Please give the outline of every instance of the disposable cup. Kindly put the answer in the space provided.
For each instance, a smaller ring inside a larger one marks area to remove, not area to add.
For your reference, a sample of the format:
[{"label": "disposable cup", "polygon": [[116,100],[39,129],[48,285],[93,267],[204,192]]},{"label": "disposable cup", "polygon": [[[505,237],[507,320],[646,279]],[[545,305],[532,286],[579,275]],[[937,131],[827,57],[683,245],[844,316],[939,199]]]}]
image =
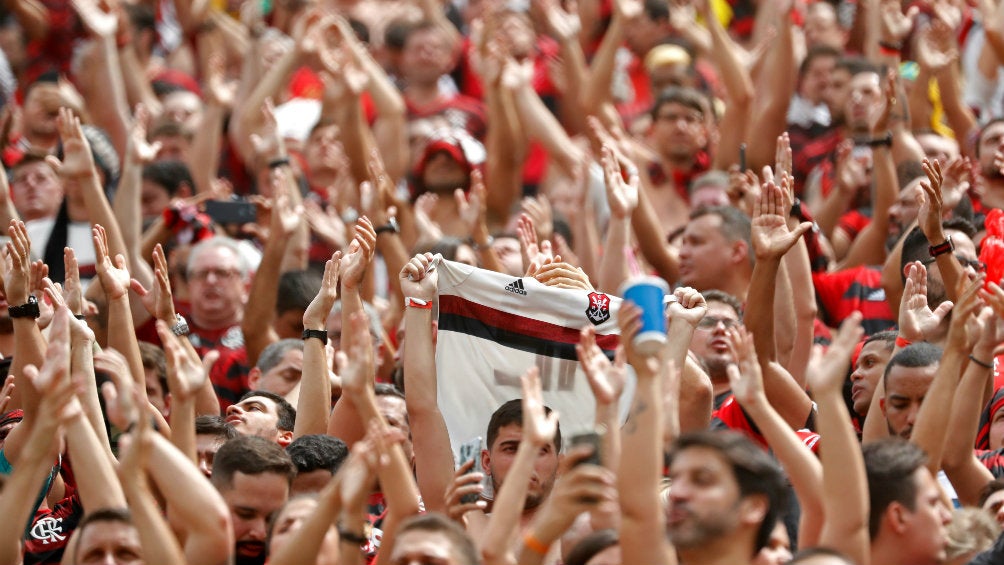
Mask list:
[{"label": "disposable cup", "polygon": [[636,304],[642,311],[641,321],[642,327],[633,340],[633,344],[636,350],[643,355],[651,355],[657,353],[667,340],[665,310],[663,301],[669,290],[668,284],[661,278],[653,276],[632,277],[622,285],[620,294],[623,298]]}]

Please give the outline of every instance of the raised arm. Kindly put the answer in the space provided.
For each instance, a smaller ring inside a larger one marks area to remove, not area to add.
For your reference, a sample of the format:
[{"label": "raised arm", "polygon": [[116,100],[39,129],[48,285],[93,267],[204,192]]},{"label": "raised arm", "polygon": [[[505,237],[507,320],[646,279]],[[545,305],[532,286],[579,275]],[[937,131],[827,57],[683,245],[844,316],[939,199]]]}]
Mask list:
[{"label": "raised arm", "polygon": [[612,98],[611,87],[616,65],[616,58],[617,52],[629,31],[631,20],[641,16],[644,7],[641,1],[635,0],[616,0],[611,3],[612,11],[610,23],[605,32],[602,40],[592,60],[588,79],[580,96],[586,113],[590,115],[599,115],[604,104],[610,103]]},{"label": "raised arm", "polygon": [[776,456],[787,472],[802,509],[799,542],[806,546],[814,545],[818,539],[823,524],[822,515],[823,506],[820,494],[822,483],[822,469],[819,462],[797,436],[791,427],[773,407],[766,394],[762,370],[755,351],[754,338],[749,332],[729,330],[728,338],[738,365],[730,365],[727,369],[732,392],[739,403],[760,430]]},{"label": "raised arm", "polygon": [[747,309],[744,318],[754,340],[760,364],[764,372],[765,387],[773,405],[789,425],[796,429],[803,427],[812,409],[811,402],[805,392],[777,362],[774,321],[775,286],[782,258],[811,226],[807,221],[790,230],[787,223],[787,211],[782,203],[791,178],[784,175],[781,188],[772,181],[763,185],[761,196],[755,207],[751,230],[752,244],[757,259],[754,268],[747,297]]},{"label": "raised arm", "polygon": [[[869,564],[869,504],[868,485],[862,453],[844,401],[842,391],[850,363],[851,355],[862,334],[860,326],[860,314],[854,313],[845,320],[824,356],[820,371],[810,376],[810,385],[819,408],[817,423],[820,435],[825,438],[825,447],[820,450],[822,465],[822,501],[825,519],[818,542],[820,546],[835,549],[850,557],[857,563],[864,565]],[[800,538],[800,545],[805,546]]]},{"label": "raised arm", "polygon": [[326,433],[331,406],[330,364],[325,349],[327,341],[326,321],[337,298],[338,266],[341,256],[341,252],[336,252],[325,264],[321,285],[317,294],[304,312],[303,325],[306,337],[304,342],[302,374],[297,407],[297,416],[293,432],[294,440],[305,435]]},{"label": "raised arm", "polygon": [[773,157],[773,140],[784,131],[787,120],[786,115],[791,98],[794,93],[796,72],[794,54],[794,27],[791,21],[790,10],[786,10],[777,15],[777,35],[770,43],[764,56],[764,62],[756,82],[755,96],[748,128],[748,166],[755,171],[770,164]]},{"label": "raised arm", "polygon": [[975,343],[977,335],[968,328],[969,320],[980,311],[982,304],[978,292],[983,283],[984,278],[980,277],[968,284],[962,293],[959,302],[953,309],[951,322],[947,340],[939,366],[916,417],[916,421],[910,440],[925,450],[928,456],[927,468],[935,475],[940,469],[954,398],[965,365]]},{"label": "raised arm", "polygon": [[[676,564],[675,553],[666,541],[664,512],[657,496],[663,465],[663,418],[661,368],[657,358],[640,356],[631,343],[641,327],[639,308],[630,302],[623,302],[618,313],[620,336],[628,361],[635,370],[637,381],[635,395],[627,422],[622,430],[622,452],[617,481],[619,499],[622,516],[620,535],[623,563],[644,563],[652,565]],[[666,385],[670,387],[678,386],[679,376],[675,369],[670,366]],[[665,417],[676,418],[676,413]]]},{"label": "raised arm", "polygon": [[107,11],[95,0],[72,0],[72,4],[84,26],[96,42],[98,60],[91,59],[91,68],[85,69],[90,85],[84,92],[89,95],[88,107],[98,125],[107,132],[113,146],[119,155],[124,154],[127,145],[129,112],[125,84],[122,74],[117,43],[117,34],[119,25],[118,16],[114,11]]},{"label": "raised arm", "polygon": [[[947,238],[943,228],[944,207],[942,187],[944,178],[941,165],[938,160],[931,161],[925,158],[922,165],[928,180],[920,183],[921,190],[916,197],[919,205],[918,218],[918,224],[931,246],[937,246],[945,243]],[[954,301],[959,300],[960,281],[965,280],[966,274],[962,265],[953,253],[943,253],[936,256],[935,260],[941,274],[947,298]]]},{"label": "raised arm", "polygon": [[168,502],[168,511],[172,524],[185,533],[184,551],[188,565],[218,565],[226,563],[232,558],[234,544],[230,513],[221,495],[201,473],[196,465],[166,439],[158,434],[152,434],[152,442],[147,471],[157,488]]},{"label": "raised arm", "polygon": [[507,472],[505,484],[496,494],[487,528],[479,544],[484,565],[515,565],[511,542],[519,525],[535,463],[541,452],[554,449],[553,440],[557,429],[558,413],[545,414],[537,367],[531,367],[521,376],[522,392],[522,435],[512,463]]},{"label": "raised arm", "polygon": [[428,253],[414,256],[400,273],[400,282],[405,299],[404,319],[406,338],[403,347],[403,358],[406,407],[413,434],[416,473],[418,484],[427,508],[433,511],[446,511],[443,495],[452,483],[454,464],[449,435],[438,402],[437,368],[435,354],[433,305],[437,297],[438,271],[429,268],[434,257]]},{"label": "raised arm", "polygon": [[618,411],[618,404],[627,378],[626,365],[623,348],[618,348],[612,363],[596,343],[595,329],[590,325],[580,331],[580,343],[575,346],[580,365],[587,378],[596,403],[596,430],[602,433],[602,462],[605,467],[615,469],[619,463],[621,454],[621,439],[619,431],[620,425]]},{"label": "raised arm", "polygon": [[[629,276],[628,257],[631,233],[631,217],[638,204],[640,179],[637,166],[628,161],[610,146],[604,144],[602,158],[607,198],[611,212],[599,272],[598,287],[603,291],[616,293],[621,285]],[[625,169],[628,175],[628,182],[623,181]]]}]

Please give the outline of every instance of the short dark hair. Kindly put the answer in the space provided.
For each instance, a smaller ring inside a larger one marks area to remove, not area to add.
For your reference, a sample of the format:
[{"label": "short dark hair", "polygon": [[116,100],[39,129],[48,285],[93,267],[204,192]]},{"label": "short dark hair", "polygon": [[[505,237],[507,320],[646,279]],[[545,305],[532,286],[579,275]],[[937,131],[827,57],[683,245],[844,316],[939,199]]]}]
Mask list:
[{"label": "short dark hair", "polygon": [[898,332],[893,330],[888,330],[875,333],[865,339],[863,345],[867,345],[873,342],[881,341],[885,343],[886,349],[890,350],[894,349],[896,339],[898,336]]},{"label": "short dark hair", "polygon": [[585,565],[591,559],[601,552],[612,546],[619,544],[619,540],[618,531],[611,529],[604,529],[591,532],[575,544],[564,561],[565,565]]},{"label": "short dark hair", "polygon": [[911,344],[897,352],[889,361],[886,366],[883,376],[883,384],[887,386],[888,376],[894,366],[901,366],[909,368],[919,368],[928,367],[939,363],[943,353],[942,348],[927,342],[919,342]]},{"label": "short dark hair", "polygon": [[226,441],[240,437],[239,432],[221,416],[217,415],[201,415],[196,417],[195,422],[195,433],[198,435],[213,435]]},{"label": "short dark hair", "polygon": [[212,471],[211,480],[218,490],[231,487],[234,475],[238,472],[248,475],[256,475],[271,473],[286,477],[290,485],[296,473],[296,468],[286,451],[273,441],[269,441],[256,436],[240,436],[223,444],[215,455]]},{"label": "short dark hair", "polygon": [[146,369],[154,371],[155,374],[165,396],[170,392],[167,376],[166,355],[162,349],[150,343],[143,341],[138,342],[141,355],[142,366]]},{"label": "short dark hair", "polygon": [[903,243],[901,252],[900,271],[901,279],[905,284],[905,269],[907,265],[916,261],[923,261],[930,257],[929,249],[930,243],[923,231],[918,227],[914,227],[905,237]]},{"label": "short dark hair", "polygon": [[374,394],[377,396],[390,396],[397,397],[403,400],[406,398],[403,392],[398,389],[395,385],[388,383],[375,383],[374,388]]},{"label": "short dark hair", "polygon": [[799,79],[803,78],[811,65],[817,58],[830,57],[839,60],[843,52],[830,45],[821,45],[812,46],[806,53],[805,57],[799,67],[798,72]]},{"label": "short dark hair", "polygon": [[979,499],[977,506],[982,508],[988,499],[995,493],[1004,490],[1004,479],[997,478],[990,481],[980,490]]},{"label": "short dark hair", "polygon": [[171,197],[176,196],[181,186],[186,185],[194,191],[195,183],[188,165],[181,161],[175,160],[154,161],[144,166],[142,172],[142,179],[153,183],[164,188]]},{"label": "short dark hair", "polygon": [[835,66],[835,70],[845,70],[852,76],[866,72],[870,72],[879,74],[879,68],[865,58],[860,56],[846,56],[839,58]]},{"label": "short dark hair", "polygon": [[896,167],[897,180],[900,191],[906,187],[906,186],[916,179],[921,178],[927,178],[923,170],[921,162],[910,159],[901,162]]},{"label": "short dark hair", "polygon": [[279,364],[286,353],[291,350],[304,351],[304,343],[302,339],[295,339],[289,338],[279,340],[268,345],[259,356],[258,361],[256,366],[262,373],[266,373],[274,368]]},{"label": "short dark hair", "polygon": [[980,156],[979,153],[980,142],[988,129],[995,125],[999,124],[1004,123],[1004,117],[997,117],[989,121],[981,127],[978,134],[976,138],[975,147],[975,154],[977,158]]},{"label": "short dark hair", "polygon": [[739,319],[742,320],[743,316],[743,310],[742,303],[733,295],[724,291],[716,289],[710,289],[700,293],[704,298],[707,303],[714,302],[720,302],[725,304],[732,308],[736,313]]},{"label": "short dark hair", "polygon": [[[499,430],[503,427],[513,424],[522,426],[523,411],[521,399],[513,399],[504,403],[497,409],[492,414],[489,422],[486,434],[488,450],[490,450],[498,436]],[[557,426],[553,444],[556,451],[560,451],[562,443],[561,434],[560,421]],[[544,406],[545,415],[552,412],[551,408]]]},{"label": "short dark hair", "polygon": [[279,276],[278,292],[275,310],[279,314],[296,310],[301,311],[306,309],[318,293],[321,287],[321,277],[314,271],[308,270],[288,271]]},{"label": "short dark hair", "polygon": [[278,419],[277,426],[280,431],[291,431],[294,429],[296,414],[296,410],[286,399],[279,395],[267,391],[259,390],[254,390],[246,393],[240,398],[238,402],[254,397],[262,397],[271,400],[276,404]]},{"label": "short dark hair", "polygon": [[766,497],[768,505],[764,518],[757,532],[753,554],[767,546],[771,533],[787,505],[787,490],[785,478],[777,463],[762,449],[744,435],[736,432],[715,430],[705,430],[681,435],[676,441],[668,457],[668,465],[682,451],[692,448],[707,448],[718,452],[730,465],[739,488],[741,498],[760,495]]},{"label": "short dark hair", "polygon": [[473,541],[466,531],[454,521],[439,513],[433,512],[414,516],[405,520],[399,527],[397,534],[398,541],[404,533],[413,531],[441,533],[449,540],[450,544],[462,561],[459,565],[479,565],[481,561],[477,550]]},{"label": "short dark hair", "polygon": [[657,120],[659,112],[664,105],[671,103],[675,103],[697,111],[701,114],[702,118],[706,117],[706,113],[709,108],[708,102],[704,95],[695,89],[687,87],[671,86],[661,91],[658,95],[653,105],[650,113],[653,120]]},{"label": "short dark hair", "polygon": [[78,541],[75,545],[73,558],[70,562],[75,564],[79,563],[79,553],[81,549],[81,545],[79,542],[83,537],[86,528],[95,523],[106,522],[117,523],[129,526],[134,527],[133,521],[130,511],[126,508],[101,508],[86,512],[77,525],[75,535]]},{"label": "short dark hair", "polygon": [[655,22],[663,22],[668,20],[670,11],[668,3],[660,0],[644,0],[643,9],[646,16],[651,20]]},{"label": "short dark hair", "polygon": [[348,456],[349,451],[345,442],[335,437],[324,434],[312,434],[299,437],[287,446],[286,450],[296,468],[297,473],[306,473],[321,469],[328,471],[335,475]]},{"label": "short dark hair", "polygon": [[927,456],[919,446],[899,438],[886,438],[864,445],[862,449],[867,476],[870,502],[869,531],[870,538],[874,540],[879,531],[883,515],[890,504],[897,502],[913,512],[916,506],[917,486],[912,477],[915,472],[926,464]]}]

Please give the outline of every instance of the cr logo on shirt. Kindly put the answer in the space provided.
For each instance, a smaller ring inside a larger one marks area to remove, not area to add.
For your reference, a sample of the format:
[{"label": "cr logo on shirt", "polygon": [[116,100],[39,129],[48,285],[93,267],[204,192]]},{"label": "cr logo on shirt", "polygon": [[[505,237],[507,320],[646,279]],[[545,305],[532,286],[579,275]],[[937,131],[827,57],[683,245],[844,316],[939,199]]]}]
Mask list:
[{"label": "cr logo on shirt", "polygon": [[47,516],[38,520],[31,529],[31,533],[32,537],[46,544],[59,542],[65,540],[67,536],[60,534],[63,530],[61,523],[63,518],[56,518],[51,516]]}]

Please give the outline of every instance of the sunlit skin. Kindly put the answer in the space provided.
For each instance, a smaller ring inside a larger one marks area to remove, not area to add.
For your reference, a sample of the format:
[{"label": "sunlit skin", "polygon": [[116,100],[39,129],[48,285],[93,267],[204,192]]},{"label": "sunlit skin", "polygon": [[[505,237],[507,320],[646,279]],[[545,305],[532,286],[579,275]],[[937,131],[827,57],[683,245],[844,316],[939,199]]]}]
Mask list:
[{"label": "sunlit skin", "polygon": [[679,266],[680,284],[702,290],[721,288],[722,283],[731,278],[731,273],[744,261],[748,262],[747,248],[743,242],[741,249],[736,245],[740,242],[730,242],[722,232],[722,218],[716,214],[705,214],[688,222],[684,231],[679,248]]},{"label": "sunlit skin", "polygon": [[[502,486],[515,458],[522,436],[521,425],[513,423],[500,428],[492,446],[487,450],[482,450],[482,466],[491,478],[493,488],[497,491]],[[540,505],[553,488],[558,466],[558,455],[552,443],[542,447],[535,461],[526,497],[526,509],[534,509]]]},{"label": "sunlit skin", "polygon": [[197,463],[200,470],[207,478],[210,478],[215,455],[226,440],[226,437],[207,434],[197,434],[196,439]]},{"label": "sunlit skin", "polygon": [[982,506],[982,509],[987,512],[1004,528],[1004,490],[998,490],[989,496]]},{"label": "sunlit skin", "polygon": [[938,369],[938,364],[925,367],[907,367],[900,365],[893,366],[887,374],[885,384],[885,397],[880,401],[880,405],[886,417],[889,432],[906,440],[910,439],[920,407]]},{"label": "sunlit skin", "polygon": [[278,364],[263,373],[255,367],[249,375],[249,387],[253,390],[262,390],[283,396],[287,395],[301,381],[303,365],[303,350],[292,348],[285,352]]},{"label": "sunlit skin", "polygon": [[[293,534],[301,528],[304,522],[314,511],[317,507],[318,503],[317,499],[305,497],[292,500],[283,508],[275,518],[269,548],[273,555],[290,542]],[[314,565],[338,565],[338,537],[336,528],[333,524],[327,531],[321,543]]]},{"label": "sunlit skin", "polygon": [[77,557],[76,563],[80,565],[141,565],[145,563],[138,533],[133,526],[117,521],[97,521],[87,525],[79,537],[75,553]]},{"label": "sunlit skin", "polygon": [[235,549],[239,558],[254,558],[264,554],[267,524],[271,516],[285,504],[289,493],[289,483],[285,476],[267,472],[256,475],[248,475],[238,471],[234,473],[230,487],[219,489],[231,513],[236,543]]},{"label": "sunlit skin", "polygon": [[264,439],[288,445],[292,432],[279,430],[278,425],[279,418],[277,404],[271,399],[261,396],[251,396],[228,407],[226,411],[226,422],[232,426],[241,434],[261,437]]},{"label": "sunlit skin", "polygon": [[229,327],[240,323],[247,298],[248,284],[241,271],[240,261],[232,249],[221,246],[214,246],[205,249],[193,260],[188,270],[188,282],[191,301],[191,311],[194,322],[200,327],[208,329],[219,329]]},{"label": "sunlit skin", "polygon": [[886,341],[877,340],[864,345],[861,350],[854,370],[851,375],[852,387],[852,397],[853,407],[856,414],[863,417],[867,414],[869,408],[878,383],[882,376],[892,352],[892,347]]},{"label": "sunlit skin", "polygon": [[399,535],[395,541],[389,560],[391,565],[460,565],[463,561],[454,549],[446,535],[442,533],[418,530],[409,530]]}]

